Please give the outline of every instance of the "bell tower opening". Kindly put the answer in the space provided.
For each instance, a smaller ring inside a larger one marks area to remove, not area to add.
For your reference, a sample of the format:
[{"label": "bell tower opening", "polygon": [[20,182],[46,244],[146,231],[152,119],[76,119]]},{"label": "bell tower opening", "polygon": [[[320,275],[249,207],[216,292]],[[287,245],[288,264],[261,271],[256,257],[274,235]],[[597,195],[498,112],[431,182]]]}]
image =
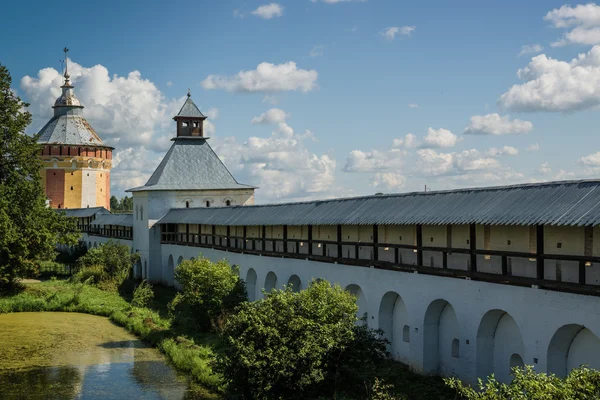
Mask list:
[{"label": "bell tower opening", "polygon": [[177,137],[185,137],[208,138],[204,136],[204,121],[206,118],[194,103],[191,98],[191,94],[188,89],[187,98],[183,106],[179,112],[174,118],[177,124]]}]

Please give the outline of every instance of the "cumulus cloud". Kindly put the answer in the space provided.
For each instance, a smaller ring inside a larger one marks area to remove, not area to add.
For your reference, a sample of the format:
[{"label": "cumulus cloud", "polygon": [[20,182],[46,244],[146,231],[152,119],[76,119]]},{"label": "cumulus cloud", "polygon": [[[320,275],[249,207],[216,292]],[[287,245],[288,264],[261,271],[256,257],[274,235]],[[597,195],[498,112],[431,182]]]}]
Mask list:
[{"label": "cumulus cloud", "polygon": [[470,123],[465,129],[465,134],[497,135],[516,134],[524,134],[529,132],[533,129],[533,125],[530,121],[526,121],[517,119],[512,120],[507,116],[501,116],[496,113],[491,113],[493,114],[471,116]]},{"label": "cumulus cloud", "polygon": [[542,175],[545,175],[551,173],[552,170],[549,163],[548,162],[544,162],[537,170],[538,173]]},{"label": "cumulus cloud", "polygon": [[276,123],[285,122],[288,116],[288,115],[284,110],[277,108],[271,108],[266,112],[257,117],[255,117],[251,120],[251,124],[271,124]]},{"label": "cumulus cloud", "polygon": [[265,19],[271,19],[275,17],[281,17],[283,14],[283,7],[276,2],[271,3],[259,6],[259,7],[251,12],[251,14],[259,17]]},{"label": "cumulus cloud", "polygon": [[593,3],[587,4],[580,4],[576,6],[564,5],[557,9],[553,9],[545,15],[544,20],[549,21],[554,27],[566,29],[567,31],[562,38],[557,41],[552,43],[552,46],[563,46],[569,44],[575,44],[594,45],[600,43],[600,6]]},{"label": "cumulus cloud", "polygon": [[223,89],[232,92],[271,92],[294,91],[309,92],[317,87],[316,82],[318,75],[317,71],[313,70],[306,70],[297,68],[296,62],[291,61],[283,64],[275,64],[264,62],[259,64],[255,70],[241,71],[233,76],[210,75],[200,83],[204,89]]},{"label": "cumulus cloud", "polygon": [[414,31],[415,31],[416,27],[414,26],[403,26],[401,27],[395,26],[384,29],[380,34],[387,39],[392,40],[399,36],[411,36]]},{"label": "cumulus cloud", "polygon": [[600,152],[598,152],[582,157],[578,160],[579,163],[586,166],[599,167],[600,165]]},{"label": "cumulus cloud", "polygon": [[518,55],[520,56],[528,54],[532,54],[539,53],[543,51],[543,46],[539,44],[534,44],[530,45],[523,45]]},{"label": "cumulus cloud", "polygon": [[406,183],[406,178],[402,175],[398,173],[390,172],[383,172],[374,174],[371,185],[376,188],[386,190],[398,190],[404,187]]},{"label": "cumulus cloud", "polygon": [[447,148],[455,146],[458,140],[457,136],[450,131],[446,129],[441,128],[436,130],[430,127],[427,134],[423,140],[423,142],[421,145],[422,148]]},{"label": "cumulus cloud", "polygon": [[519,154],[519,150],[513,147],[509,146],[504,146],[500,148],[493,147],[486,151],[486,155],[493,157],[502,156],[515,156]]},{"label": "cumulus cloud", "polygon": [[411,133],[409,133],[403,138],[397,138],[393,139],[392,146],[394,148],[412,148],[417,147],[417,139],[415,135]]},{"label": "cumulus cloud", "polygon": [[422,149],[417,151],[417,171],[421,174],[428,176],[452,175],[467,174],[471,172],[478,171],[492,170],[501,166],[496,159],[482,155],[478,150],[474,149],[467,150],[460,152],[444,153],[438,152],[432,149]]},{"label": "cumulus cloud", "polygon": [[374,150],[366,152],[359,150],[355,150],[351,151],[346,160],[344,167],[344,172],[372,172],[383,171],[401,168],[403,164],[404,153],[396,148],[388,151],[382,151]]},{"label": "cumulus cloud", "polygon": [[595,46],[587,53],[581,54],[570,62],[560,61],[548,57],[544,54],[533,57],[530,63],[524,68],[518,70],[518,77],[526,82],[515,85],[500,97],[499,104],[504,108],[517,111],[552,111],[566,112],[586,109],[600,105],[600,46]]}]

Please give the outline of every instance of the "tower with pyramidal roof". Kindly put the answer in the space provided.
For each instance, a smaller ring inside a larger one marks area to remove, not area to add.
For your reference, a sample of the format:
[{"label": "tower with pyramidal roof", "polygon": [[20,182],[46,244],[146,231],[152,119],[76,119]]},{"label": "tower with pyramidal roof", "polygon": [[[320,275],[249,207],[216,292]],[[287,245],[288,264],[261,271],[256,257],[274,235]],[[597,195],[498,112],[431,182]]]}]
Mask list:
[{"label": "tower with pyramidal roof", "polygon": [[[188,90],[187,98],[179,112],[174,118],[176,125],[176,137],[172,138],[173,143],[161,162],[145,185],[127,190],[133,194],[134,210],[134,250],[139,252],[141,256],[139,272],[143,278],[153,281],[161,281],[160,228],[153,228],[154,223],[173,208],[192,208],[240,206],[254,204],[254,193],[255,187],[237,182],[233,176],[208,143],[209,137],[205,135],[204,123],[207,118],[194,103]],[[189,227],[191,233],[198,233],[198,224]]]},{"label": "tower with pyramidal roof", "polygon": [[[67,65],[64,74],[64,83],[61,87],[62,93],[56,100],[53,107],[54,115],[39,132],[38,143],[43,144],[40,156],[44,166],[40,172],[42,182],[50,207],[60,209],[99,207],[110,208],[110,172],[112,165],[112,147],[106,146],[82,114],[83,107],[75,95]],[[68,51],[65,47],[65,56]]]}]

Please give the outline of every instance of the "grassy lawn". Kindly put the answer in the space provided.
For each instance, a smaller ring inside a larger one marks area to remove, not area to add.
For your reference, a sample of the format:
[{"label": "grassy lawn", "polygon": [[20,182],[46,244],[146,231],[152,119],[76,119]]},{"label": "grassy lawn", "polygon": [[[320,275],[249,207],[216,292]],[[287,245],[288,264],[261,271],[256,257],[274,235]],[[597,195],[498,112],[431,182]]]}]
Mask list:
[{"label": "grassy lawn", "polygon": [[163,352],[177,369],[190,375],[195,382],[211,391],[204,390],[205,398],[220,399],[219,393],[222,388],[221,377],[213,372],[211,366],[219,349],[220,342],[214,334],[194,334],[181,329],[173,331],[167,309],[167,303],[176,295],[174,290],[158,286],[154,288],[156,296],[149,308],[132,308],[129,303],[130,299],[130,291],[125,290],[123,295],[115,292],[109,292],[87,285],[70,283],[66,281],[52,280],[38,283],[25,283],[21,291],[10,296],[0,297],[0,313],[19,312],[56,311],[78,312],[109,317],[115,324],[120,325]]}]

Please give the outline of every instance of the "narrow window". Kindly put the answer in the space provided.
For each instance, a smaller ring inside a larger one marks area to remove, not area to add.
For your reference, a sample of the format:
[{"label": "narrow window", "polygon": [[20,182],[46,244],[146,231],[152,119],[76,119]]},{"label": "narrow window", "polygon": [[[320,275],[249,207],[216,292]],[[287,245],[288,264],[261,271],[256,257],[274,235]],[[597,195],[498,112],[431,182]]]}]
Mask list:
[{"label": "narrow window", "polygon": [[72,177],[74,174],[72,171],[71,173]]},{"label": "narrow window", "polygon": [[455,358],[459,358],[459,340],[457,339],[453,339],[452,343],[451,356]]},{"label": "narrow window", "polygon": [[210,201],[206,201],[206,207],[210,207]]},{"label": "narrow window", "polygon": [[226,206],[231,206],[231,201],[230,200],[226,200]]},{"label": "narrow window", "polygon": [[70,190],[74,190],[73,185],[72,187],[71,185]]},{"label": "narrow window", "polygon": [[187,201],[185,202],[186,208],[189,208],[189,201]]},{"label": "narrow window", "polygon": [[61,208],[61,204],[58,204],[58,208],[60,209]]},{"label": "narrow window", "polygon": [[143,206],[141,206],[140,209],[140,219],[142,220],[144,219],[143,214]]},{"label": "narrow window", "polygon": [[409,343],[410,341],[410,328],[408,325],[404,325],[403,330],[403,334],[402,338],[403,342]]}]

